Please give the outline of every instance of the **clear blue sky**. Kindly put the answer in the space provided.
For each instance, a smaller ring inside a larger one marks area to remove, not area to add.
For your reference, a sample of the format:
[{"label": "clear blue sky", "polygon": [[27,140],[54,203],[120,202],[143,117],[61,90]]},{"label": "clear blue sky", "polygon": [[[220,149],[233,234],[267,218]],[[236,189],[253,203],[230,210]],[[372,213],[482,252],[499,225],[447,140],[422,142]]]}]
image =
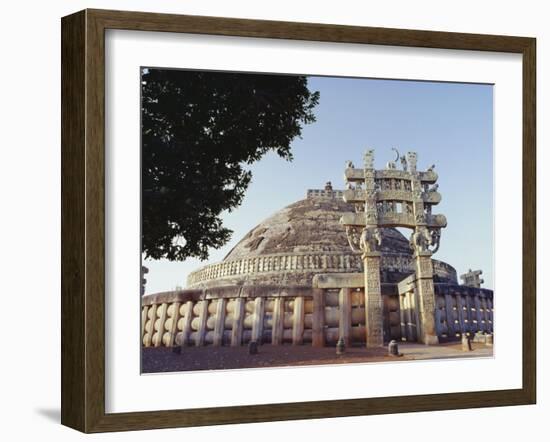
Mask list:
[{"label": "clear blue sky", "polygon": [[449,225],[442,231],[441,246],[434,258],[448,262],[461,274],[470,269],[482,269],[486,288],[493,288],[493,87],[489,85],[327,77],[309,77],[309,89],[320,91],[320,101],[315,111],[317,122],[304,127],[302,138],[294,140],[292,150],[295,159],[288,163],[271,153],[251,167],[253,179],[242,206],[230,214],[224,214],[224,224],[234,230],[233,238],[224,248],[212,251],[209,262],[190,259],[184,262],[145,261],[150,270],[147,279],[146,294],[184,287],[188,273],[208,263],[218,262],[251,229],[274,212],[304,197],[307,188],[322,188],[326,181],[332,181],[334,189],[344,189],[343,173],[346,159],[360,165],[366,147],[375,149],[375,167],[381,168],[396,155],[390,150],[394,146],[402,153],[415,150],[418,154],[418,168],[424,169],[435,163],[439,177],[439,191],[442,195],[442,202],[434,208],[434,213],[444,213]]}]

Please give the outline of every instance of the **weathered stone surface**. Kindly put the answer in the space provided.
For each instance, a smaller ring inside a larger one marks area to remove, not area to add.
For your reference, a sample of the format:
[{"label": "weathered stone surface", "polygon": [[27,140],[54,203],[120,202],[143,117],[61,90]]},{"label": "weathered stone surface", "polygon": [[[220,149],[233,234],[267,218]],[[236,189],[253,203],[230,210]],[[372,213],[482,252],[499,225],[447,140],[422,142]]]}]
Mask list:
[{"label": "weathered stone surface", "polygon": [[356,288],[364,286],[364,273],[348,273],[338,274],[319,274],[314,276],[312,283],[313,287],[318,288]]},{"label": "weathered stone surface", "polygon": [[[246,235],[228,254],[223,260],[228,261],[232,259],[277,253],[328,252],[334,252],[349,253],[349,244],[344,230],[339,222],[341,215],[354,210],[353,205],[345,203],[342,199],[322,197],[311,197],[299,201],[279,211],[260,224]],[[387,229],[382,234],[382,251],[411,255],[407,239],[395,229]]]}]

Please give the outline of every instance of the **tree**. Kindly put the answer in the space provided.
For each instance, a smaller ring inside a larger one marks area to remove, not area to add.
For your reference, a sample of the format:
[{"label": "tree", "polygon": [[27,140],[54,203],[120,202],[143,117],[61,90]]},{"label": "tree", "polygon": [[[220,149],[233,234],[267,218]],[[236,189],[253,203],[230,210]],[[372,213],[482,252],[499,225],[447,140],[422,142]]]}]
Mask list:
[{"label": "tree", "polygon": [[142,250],[146,257],[156,259],[183,260],[189,257],[208,258],[209,249],[222,247],[230,238],[233,231],[223,226],[220,215],[224,210],[231,211],[241,203],[252,176],[245,168],[261,158],[270,150],[287,160],[292,160],[291,141],[301,135],[302,126],[316,121],[313,111],[319,100],[319,93],[308,91],[306,76],[296,76],[148,69],[143,69],[142,76]]}]

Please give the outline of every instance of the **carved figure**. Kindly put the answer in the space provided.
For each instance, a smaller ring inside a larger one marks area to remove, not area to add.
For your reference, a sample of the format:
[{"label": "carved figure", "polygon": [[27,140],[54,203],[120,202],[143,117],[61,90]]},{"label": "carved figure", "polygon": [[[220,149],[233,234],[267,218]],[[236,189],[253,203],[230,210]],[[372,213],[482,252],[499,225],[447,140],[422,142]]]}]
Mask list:
[{"label": "carved figure", "polygon": [[408,152],[407,155],[407,162],[408,170],[412,173],[416,173],[417,169],[416,170],[417,164],[417,156],[416,152]]},{"label": "carved figure", "polygon": [[364,156],[364,165],[365,169],[373,169],[374,167],[374,150],[372,149],[369,150],[368,149]]},{"label": "carved figure", "polygon": [[396,149],[398,148],[392,148],[393,152],[394,150],[396,154],[396,157],[395,162],[399,161],[400,155],[398,150]]},{"label": "carved figure", "polygon": [[440,244],[441,233],[441,229],[437,228],[435,228],[430,230],[429,235],[430,233],[430,245],[434,247],[433,248],[430,252],[435,253],[438,251]]},{"label": "carved figure", "polygon": [[431,244],[432,238],[427,228],[423,226],[416,228],[412,234],[410,240],[410,245],[414,252],[423,252],[428,251],[428,248]]},{"label": "carved figure", "polygon": [[396,148],[392,148],[392,150],[396,152],[396,157],[395,161],[389,161],[386,165],[386,169],[392,170],[396,169],[396,163],[399,159],[400,158],[398,150]]},{"label": "carved figure", "polygon": [[346,168],[354,168],[354,166],[353,162],[348,160],[347,162],[346,160]]},{"label": "carved figure", "polygon": [[382,241],[381,233],[379,227],[368,227],[363,229],[360,239],[360,248],[363,253],[364,258],[366,253],[378,251],[381,245]]},{"label": "carved figure", "polygon": [[360,247],[360,235],[357,228],[348,226],[346,226],[346,234],[350,247],[354,252],[358,252],[361,250]]},{"label": "carved figure", "polygon": [[431,192],[436,192],[438,189],[439,185],[437,183],[435,184],[434,185],[430,187],[428,191]]}]

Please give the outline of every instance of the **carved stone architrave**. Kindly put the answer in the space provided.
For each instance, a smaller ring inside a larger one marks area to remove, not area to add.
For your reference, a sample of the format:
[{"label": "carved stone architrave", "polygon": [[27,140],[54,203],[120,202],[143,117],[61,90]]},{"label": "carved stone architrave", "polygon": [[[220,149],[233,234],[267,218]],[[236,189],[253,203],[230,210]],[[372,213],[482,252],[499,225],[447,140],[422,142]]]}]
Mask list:
[{"label": "carved stone architrave", "polygon": [[380,280],[380,252],[368,252],[364,254],[365,295],[365,316],[366,338],[366,348],[382,347],[384,343],[383,328],[383,305]]}]

